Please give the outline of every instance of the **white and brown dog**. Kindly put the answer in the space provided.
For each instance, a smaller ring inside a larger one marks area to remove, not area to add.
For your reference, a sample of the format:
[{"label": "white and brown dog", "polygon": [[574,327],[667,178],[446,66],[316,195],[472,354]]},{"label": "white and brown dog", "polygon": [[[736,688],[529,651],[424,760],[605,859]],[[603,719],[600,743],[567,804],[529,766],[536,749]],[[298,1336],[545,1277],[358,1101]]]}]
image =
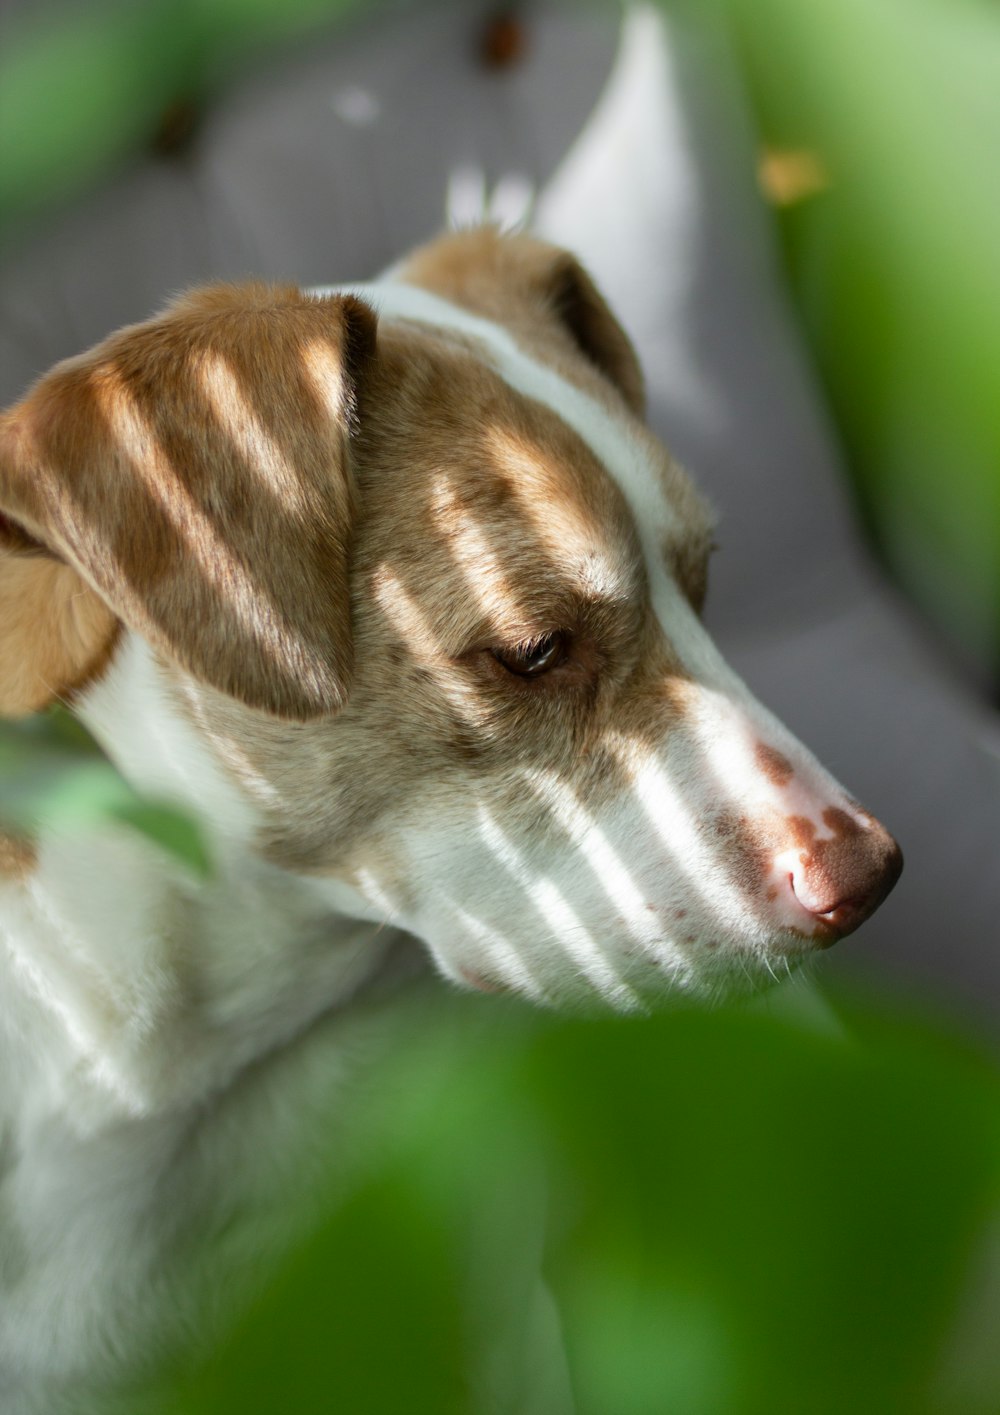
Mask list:
[{"label": "white and brown dog", "polygon": [[852,931],[885,897],[901,869],[898,847],[728,670],[700,623],[713,522],[688,479],[644,423],[641,375],[628,340],[575,260],[537,241],[480,230],[435,241],[371,287],[316,292],[258,284],[203,288],[52,371],[0,423],[0,712],[17,717],[64,697],[134,785],[196,812],[214,846],[215,874],[199,884],[136,835],[114,829],[0,845],[0,1244],[0,1389],[32,1410],[164,1324],[164,1303],[185,1304],[178,1235],[189,1221],[225,1229],[233,1212],[281,1195],[289,1114],[315,1116],[317,1019],[349,1017],[404,935],[421,941],[446,979],[552,1004],[643,1009],[670,989],[704,994],[773,974]]}]

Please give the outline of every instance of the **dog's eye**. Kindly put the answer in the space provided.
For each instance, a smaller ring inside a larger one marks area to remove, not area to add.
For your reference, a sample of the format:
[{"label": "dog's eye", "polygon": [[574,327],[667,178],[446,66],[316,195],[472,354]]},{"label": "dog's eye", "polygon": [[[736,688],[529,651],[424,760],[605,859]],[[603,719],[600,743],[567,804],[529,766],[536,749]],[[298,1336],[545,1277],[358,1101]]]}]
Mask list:
[{"label": "dog's eye", "polygon": [[513,649],[494,649],[493,653],[498,662],[510,673],[523,677],[538,677],[559,666],[565,660],[568,646],[568,636],[561,631],[547,634],[538,639],[519,644]]}]

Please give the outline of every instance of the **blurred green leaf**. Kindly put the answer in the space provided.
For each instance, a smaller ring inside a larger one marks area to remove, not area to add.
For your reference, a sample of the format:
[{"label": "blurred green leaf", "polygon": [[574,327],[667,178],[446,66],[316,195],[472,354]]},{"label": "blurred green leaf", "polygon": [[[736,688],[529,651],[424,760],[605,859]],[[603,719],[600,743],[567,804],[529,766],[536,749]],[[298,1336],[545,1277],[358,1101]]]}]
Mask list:
[{"label": "blurred green leaf", "polygon": [[202,831],[196,820],[187,812],[168,804],[142,798],[129,791],[128,796],[111,805],[108,810],[108,816],[121,821],[145,836],[203,879],[212,875],[212,860]]},{"label": "blurred green leaf", "polygon": [[274,1411],[457,1412],[611,1415],[771,1415],[775,1412],[932,1412],[947,1409],[938,1381],[973,1254],[1000,1194],[1000,1079],[991,1061],[923,1026],[869,1023],[864,1046],[741,1012],[680,1011],[653,1021],[556,1022],[479,1004],[426,1013],[368,1092],[348,1152],[359,1156],[343,1198],[206,1368],[180,1381],[162,1409],[192,1415]]}]

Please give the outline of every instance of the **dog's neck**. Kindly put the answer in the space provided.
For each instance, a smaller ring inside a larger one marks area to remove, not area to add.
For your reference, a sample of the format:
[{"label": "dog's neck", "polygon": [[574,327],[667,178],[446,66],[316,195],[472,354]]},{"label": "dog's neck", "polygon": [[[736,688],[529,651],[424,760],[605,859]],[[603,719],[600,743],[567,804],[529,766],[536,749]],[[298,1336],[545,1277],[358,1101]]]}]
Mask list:
[{"label": "dog's neck", "polygon": [[48,1075],[26,1079],[16,1103],[76,1116],[85,1129],[199,1100],[228,1085],[248,1062],[286,1044],[322,1013],[342,1005],[377,975],[398,936],[365,915],[365,906],[347,886],[304,879],[265,863],[252,849],[255,814],[195,730],[171,704],[155,661],[142,641],[127,635],[107,675],[83,697],[78,714],[129,782],[145,795],[180,805],[202,824],[212,859],[212,874],[202,881],[138,833],[119,826],[43,841],[35,871],[20,885],[3,889],[14,1030],[47,1031]]}]

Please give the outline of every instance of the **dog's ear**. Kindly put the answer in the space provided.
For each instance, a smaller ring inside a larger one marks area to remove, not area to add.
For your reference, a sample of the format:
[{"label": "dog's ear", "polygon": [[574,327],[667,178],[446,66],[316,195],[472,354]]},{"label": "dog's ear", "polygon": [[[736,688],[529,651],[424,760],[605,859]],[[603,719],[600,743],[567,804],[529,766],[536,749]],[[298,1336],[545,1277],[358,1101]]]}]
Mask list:
[{"label": "dog's ear", "polygon": [[584,268],[571,253],[529,236],[504,234],[489,226],[443,236],[412,255],[399,272],[402,278],[430,289],[502,324],[541,330],[548,326],[565,338],[616,386],[631,409],[641,417],[646,409],[642,373],[630,341]]},{"label": "dog's ear", "polygon": [[348,558],[354,500],[350,447],[357,384],[376,352],[376,318],[368,306],[353,297],[311,298],[291,288],[254,284],[210,287],[188,294],[157,319],[120,332],[84,356],[56,366],[0,423],[0,713],[29,712],[92,674],[111,647],[119,620],[199,679],[254,707],[299,720],[335,711],[345,700],[351,664]]},{"label": "dog's ear", "polygon": [[0,717],[20,717],[44,707],[56,697],[65,698],[86,684],[104,665],[113,648],[119,625],[115,616],[73,568],[48,555],[9,520],[0,515]]},{"label": "dog's ear", "polygon": [[642,417],[645,410],[645,392],[641,369],[631,343],[584,268],[570,253],[556,252],[544,271],[541,286],[542,297],[588,359],[617,386],[631,409]]}]

